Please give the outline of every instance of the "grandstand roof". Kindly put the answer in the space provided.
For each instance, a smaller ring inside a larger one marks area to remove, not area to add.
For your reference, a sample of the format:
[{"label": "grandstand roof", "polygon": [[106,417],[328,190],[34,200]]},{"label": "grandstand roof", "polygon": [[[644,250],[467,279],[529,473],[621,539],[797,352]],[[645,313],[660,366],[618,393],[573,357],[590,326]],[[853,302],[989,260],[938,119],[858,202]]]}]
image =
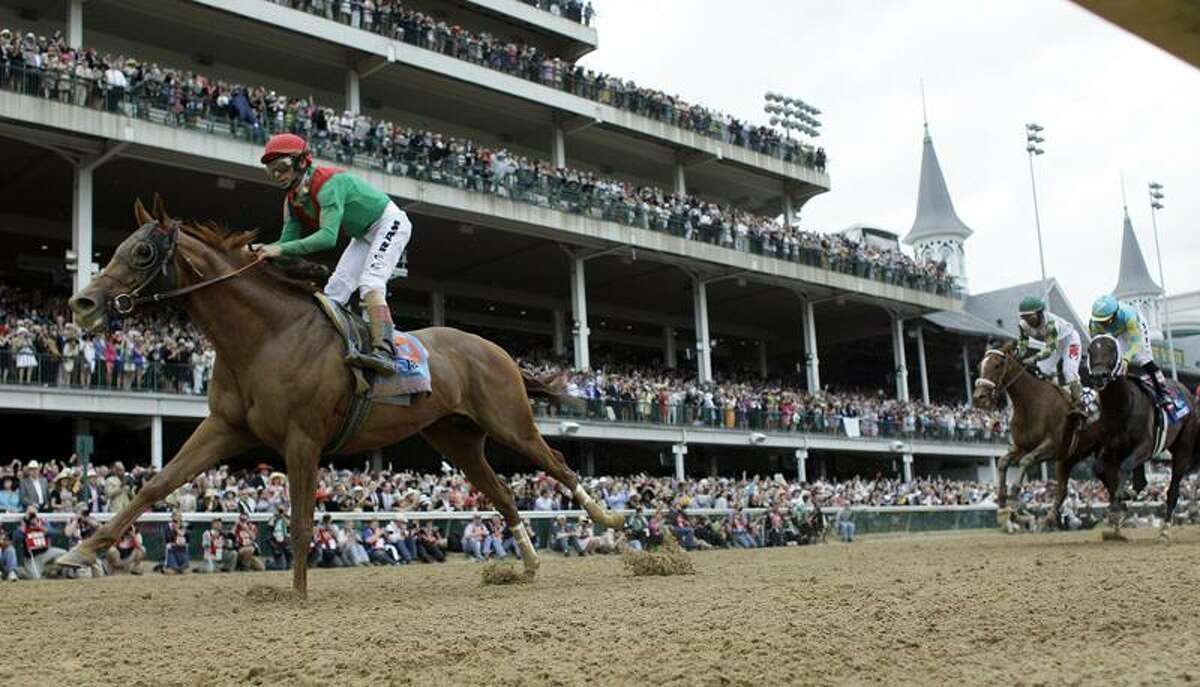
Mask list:
[{"label": "grandstand roof", "polygon": [[1086,332],[1086,322],[1079,317],[1064,294],[1056,279],[1050,278],[1044,281],[1039,280],[969,296],[964,304],[964,311],[977,318],[1002,330],[1011,338],[1017,330],[1018,306],[1021,299],[1031,294],[1045,297],[1050,311],[1068,320],[1081,332]]},{"label": "grandstand roof", "polygon": [[925,130],[916,215],[913,225],[904,242],[910,245],[922,239],[938,236],[954,236],[965,239],[972,235],[972,230],[955,214],[950,195],[926,124]]},{"label": "grandstand roof", "polygon": [[1123,235],[1118,282],[1112,293],[1118,299],[1142,296],[1159,296],[1164,292],[1150,275],[1128,213],[1126,208],[1124,217]]},{"label": "grandstand roof", "polygon": [[923,319],[936,326],[949,332],[971,336],[1006,339],[1013,339],[1013,333],[968,312],[940,311],[923,316]]}]

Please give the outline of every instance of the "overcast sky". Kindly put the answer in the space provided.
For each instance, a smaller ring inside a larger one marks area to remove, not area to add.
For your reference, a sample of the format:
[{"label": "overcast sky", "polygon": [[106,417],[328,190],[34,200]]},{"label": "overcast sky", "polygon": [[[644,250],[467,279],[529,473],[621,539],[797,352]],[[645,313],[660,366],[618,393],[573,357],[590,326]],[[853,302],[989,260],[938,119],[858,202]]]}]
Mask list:
[{"label": "overcast sky", "polygon": [[958,214],[976,233],[965,245],[972,293],[1036,279],[1040,276],[1023,123],[1033,120],[1045,126],[1046,154],[1035,160],[1048,274],[1059,278],[1077,311],[1084,317],[1093,299],[1116,284],[1122,225],[1120,171],[1124,172],[1131,217],[1153,276],[1158,279],[1146,186],[1153,179],[1165,185],[1166,209],[1159,215],[1167,284],[1172,293],[1200,289],[1200,231],[1200,71],[1065,0],[828,2],[801,0],[596,0],[601,47],[583,63],[763,124],[762,94],[770,89],[801,98],[823,110],[820,143],[828,150],[833,190],[808,202],[801,215],[806,227],[829,231],[860,221],[906,234],[914,217],[921,148],[920,80],[924,78],[931,133]]}]

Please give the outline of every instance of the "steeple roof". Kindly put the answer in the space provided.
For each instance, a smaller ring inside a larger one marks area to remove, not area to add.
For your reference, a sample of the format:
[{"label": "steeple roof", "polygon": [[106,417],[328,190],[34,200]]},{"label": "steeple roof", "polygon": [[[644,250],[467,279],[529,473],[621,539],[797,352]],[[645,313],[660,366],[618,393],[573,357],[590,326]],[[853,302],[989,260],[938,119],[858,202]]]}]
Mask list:
[{"label": "steeple roof", "polygon": [[1163,291],[1150,275],[1126,208],[1125,212],[1118,282],[1112,293],[1118,299],[1143,296],[1161,296]]},{"label": "steeple roof", "polygon": [[937,236],[953,236],[964,240],[973,233],[955,213],[947,186],[926,124],[925,129],[916,216],[913,225],[904,242],[911,245],[922,239]]}]

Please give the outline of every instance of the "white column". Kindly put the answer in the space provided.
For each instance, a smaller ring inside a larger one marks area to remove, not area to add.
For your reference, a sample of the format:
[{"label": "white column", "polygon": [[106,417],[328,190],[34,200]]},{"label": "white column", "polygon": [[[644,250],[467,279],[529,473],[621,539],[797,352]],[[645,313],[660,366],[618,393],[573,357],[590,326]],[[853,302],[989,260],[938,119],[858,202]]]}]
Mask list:
[{"label": "white column", "polygon": [[67,27],[66,36],[69,47],[76,49],[82,48],[83,42],[83,0],[68,0],[67,23]]},{"label": "white column", "polygon": [[74,169],[72,211],[72,249],[77,255],[77,267],[74,277],[74,292],[78,293],[88,284],[92,277],[93,250],[93,172],[90,166],[78,166]]},{"label": "white column", "polygon": [[806,376],[809,393],[819,392],[821,388],[818,347],[815,326],[815,310],[812,301],[805,300],[804,305],[803,324],[806,359]]},{"label": "white column", "polygon": [[1000,481],[998,471],[997,456],[992,456],[989,458],[990,464],[992,485],[999,485]]},{"label": "white column", "polygon": [[892,319],[892,333],[894,357],[894,365],[896,377],[896,396],[899,401],[909,401],[907,378],[907,370],[905,356],[903,319],[893,314]]},{"label": "white column", "polygon": [[764,379],[768,378],[768,367],[767,344],[766,340],[760,340],[758,347],[758,358],[760,377]]},{"label": "white column", "polygon": [[565,313],[561,310],[553,310],[553,351],[555,355],[560,357],[565,355],[566,350],[565,345]]},{"label": "white column", "polygon": [[798,473],[798,482],[803,483],[807,482],[807,471],[808,449],[796,449],[795,456]]},{"label": "white column", "polygon": [[707,383],[712,381],[711,355],[711,339],[709,329],[707,306],[706,284],[698,278],[693,278],[694,316],[696,338],[698,379],[700,383]]},{"label": "white column", "polygon": [[795,218],[793,202],[791,196],[787,193],[785,188],[785,191],[781,197],[782,207],[782,213],[785,226],[790,227],[794,224]]},{"label": "white column", "polygon": [[370,453],[370,466],[372,471],[379,472],[383,469],[383,449],[376,449]]},{"label": "white column", "polygon": [[571,263],[571,298],[573,319],[574,359],[574,365],[576,369],[582,370],[590,368],[590,362],[588,338],[589,332],[586,301],[586,281],[585,262],[583,258],[573,257]]},{"label": "white column", "polygon": [[345,109],[349,110],[355,114],[359,114],[361,110],[360,78],[358,72],[353,68],[347,68],[345,74]]},{"label": "white column", "polygon": [[972,393],[973,389],[971,374],[971,368],[969,363],[968,344],[964,341],[962,348],[962,362],[964,374],[965,394],[966,403],[969,407],[973,405],[973,397]]},{"label": "white column", "polygon": [[156,471],[160,471],[163,466],[163,418],[160,414],[151,417],[151,435],[150,439],[151,445],[151,465]]},{"label": "white column", "polygon": [[677,359],[676,336],[674,328],[670,326],[663,326],[664,357],[664,366],[668,369],[675,369],[677,366]]},{"label": "white column", "polygon": [[916,329],[916,336],[920,379],[922,399],[926,405],[930,402],[927,368],[927,363],[923,332],[923,327],[919,326]]},{"label": "white column", "polygon": [[913,479],[913,466],[914,457],[912,453],[904,453],[902,457],[903,470],[904,480],[910,483]]},{"label": "white column", "polygon": [[439,291],[435,291],[430,294],[430,302],[431,324],[438,327],[445,326],[446,321],[445,316],[445,294]]},{"label": "white column", "polygon": [[552,153],[551,158],[555,167],[558,168],[566,167],[565,136],[565,132],[560,122],[556,118],[553,124],[552,137]]},{"label": "white column", "polygon": [[1043,482],[1049,481],[1049,463],[1045,461],[1040,464],[1041,472],[1041,478]]},{"label": "white column", "polygon": [[684,165],[677,161],[674,167],[674,175],[673,182],[675,195],[685,196],[687,192],[686,178],[686,174]]},{"label": "white column", "polygon": [[682,443],[672,445],[672,451],[674,455],[674,459],[675,475],[676,479],[681,481],[685,479],[685,464],[684,457],[687,453],[687,445]]},{"label": "white column", "polygon": [[711,452],[709,455],[709,476],[715,478],[719,476],[719,461],[716,452]]}]

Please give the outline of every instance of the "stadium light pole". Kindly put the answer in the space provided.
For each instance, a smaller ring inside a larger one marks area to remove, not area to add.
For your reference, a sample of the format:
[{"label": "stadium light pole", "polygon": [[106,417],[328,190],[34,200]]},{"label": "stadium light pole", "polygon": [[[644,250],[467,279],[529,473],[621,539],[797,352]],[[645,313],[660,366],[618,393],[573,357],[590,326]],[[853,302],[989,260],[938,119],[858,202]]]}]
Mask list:
[{"label": "stadium light pole", "polygon": [[1178,382],[1178,375],[1173,346],[1173,337],[1170,324],[1169,305],[1166,295],[1165,277],[1161,253],[1156,217],[1158,211],[1164,208],[1162,201],[1165,197],[1162,191],[1163,186],[1156,182],[1149,182],[1149,188],[1150,206],[1157,258],[1160,276],[1160,286],[1162,290],[1161,303],[1163,311],[1164,327],[1166,334],[1167,353],[1170,359],[1172,378]]},{"label": "stadium light pole", "polygon": [[1044,150],[1040,145],[1045,142],[1041,134],[1043,127],[1033,122],[1025,124],[1026,134],[1026,151],[1028,155],[1032,193],[1035,215],[1035,223],[1037,234],[1042,283],[1046,281],[1046,274],[1040,217],[1036,189],[1033,161],[1034,156],[1044,154]]},{"label": "stadium light pole", "polygon": [[821,111],[800,99],[769,91],[764,94],[764,111],[771,115],[769,122],[773,126],[780,126],[785,130],[785,134],[790,138],[792,130],[814,138],[820,135],[818,128],[822,125],[816,117],[820,115]]}]

